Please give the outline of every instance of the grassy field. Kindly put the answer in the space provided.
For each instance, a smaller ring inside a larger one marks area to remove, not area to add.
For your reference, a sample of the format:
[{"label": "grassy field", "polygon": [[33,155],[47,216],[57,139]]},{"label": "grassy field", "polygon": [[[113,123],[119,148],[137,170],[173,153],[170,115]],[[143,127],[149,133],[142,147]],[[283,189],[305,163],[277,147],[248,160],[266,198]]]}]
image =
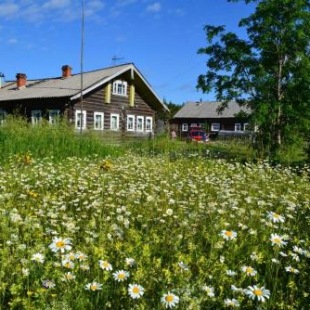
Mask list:
[{"label": "grassy field", "polygon": [[[85,151],[70,157],[46,136],[49,142],[43,143],[41,154],[29,144],[23,148],[11,142],[11,153],[6,149],[0,168],[0,210],[2,217],[0,225],[0,309],[73,309],[182,309],[308,309],[310,303],[309,272],[310,246],[310,203],[309,167],[290,168],[279,165],[271,166],[266,162],[244,161],[250,153],[247,147],[233,146],[241,161],[223,157],[217,151],[225,147],[218,145],[216,152],[203,146],[169,141],[165,139],[118,145],[104,146],[93,139],[91,156]],[[64,143],[71,153],[70,146],[81,142],[66,134]],[[3,145],[9,145],[7,130],[2,132]],[[40,130],[39,139],[44,135],[44,130]],[[22,134],[17,140],[26,141]]]}]

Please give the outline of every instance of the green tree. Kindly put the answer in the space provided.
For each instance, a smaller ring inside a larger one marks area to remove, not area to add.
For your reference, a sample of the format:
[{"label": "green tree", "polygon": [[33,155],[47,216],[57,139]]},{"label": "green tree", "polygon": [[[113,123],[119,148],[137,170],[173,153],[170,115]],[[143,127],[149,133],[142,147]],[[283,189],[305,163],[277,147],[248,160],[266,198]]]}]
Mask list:
[{"label": "green tree", "polygon": [[171,101],[167,102],[167,101],[164,97],[163,102],[168,108],[169,110],[170,111],[165,114],[165,117],[169,120],[174,117],[175,114],[180,110],[182,106],[176,104]]},{"label": "green tree", "polygon": [[207,46],[198,50],[198,54],[207,54],[207,73],[199,76],[197,87],[206,92],[215,91],[218,100],[222,100],[226,103],[231,100],[235,100],[241,104],[249,107],[252,112],[250,116],[251,121],[258,129],[255,141],[257,149],[261,151],[261,155],[267,155],[274,158],[290,146],[297,142],[309,140],[310,100],[310,4],[308,0],[227,0],[233,2],[243,1],[247,4],[254,2],[256,10],[248,17],[240,20],[239,27],[244,27],[247,33],[246,39],[225,30],[225,26],[218,26],[206,25],[204,29],[206,34]]}]

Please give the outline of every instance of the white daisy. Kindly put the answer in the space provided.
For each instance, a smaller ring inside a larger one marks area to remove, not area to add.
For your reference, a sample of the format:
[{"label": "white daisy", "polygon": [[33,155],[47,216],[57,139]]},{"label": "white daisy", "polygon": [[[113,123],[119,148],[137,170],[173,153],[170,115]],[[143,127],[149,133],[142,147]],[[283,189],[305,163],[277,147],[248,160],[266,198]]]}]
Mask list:
[{"label": "white daisy", "polygon": [[270,211],[268,211],[267,214],[268,219],[270,220],[274,223],[281,223],[279,222],[283,223],[285,220],[284,216],[281,215],[277,213]]},{"label": "white daisy", "polygon": [[278,259],[274,258],[271,259],[272,263],[279,264],[280,262]]},{"label": "white daisy", "polygon": [[45,256],[40,253],[36,253],[32,255],[31,260],[35,262],[42,263],[44,263],[45,258],[43,257]]},{"label": "white daisy", "polygon": [[55,287],[56,286],[54,282],[50,280],[46,279],[48,280],[42,280],[42,286],[45,288],[50,289]]},{"label": "white daisy", "polygon": [[215,296],[214,292],[214,288],[210,286],[205,285],[202,287],[203,291],[205,291],[209,297],[213,297]]},{"label": "white daisy", "polygon": [[165,294],[161,297],[161,301],[165,306],[167,308],[172,308],[176,306],[179,302],[179,297],[176,295],[172,293],[168,292],[169,293]]},{"label": "white daisy", "polygon": [[68,259],[64,259],[63,261],[62,259],[62,266],[69,269],[73,269],[75,265],[72,261]]},{"label": "white daisy", "polygon": [[293,251],[301,255],[303,255],[305,252],[302,248],[295,246],[293,246]]},{"label": "white daisy", "polygon": [[73,252],[69,252],[69,253],[65,255],[65,259],[71,260],[72,261],[76,259],[76,254]]},{"label": "white daisy", "polygon": [[88,260],[87,259],[87,255],[81,252],[77,252],[75,255],[75,258],[79,260],[80,262]]},{"label": "white daisy", "polygon": [[224,305],[227,307],[236,308],[240,307],[240,305],[239,301],[233,298],[234,299],[228,299],[228,298],[224,300]]},{"label": "white daisy", "polygon": [[300,271],[299,270],[292,267],[293,266],[288,266],[284,268],[286,269],[285,270],[290,273],[298,274]]},{"label": "white daisy", "polygon": [[119,282],[125,281],[129,276],[129,272],[128,272],[124,270],[120,270],[118,271],[117,271],[114,273],[113,274],[114,279]]},{"label": "white daisy", "polygon": [[89,283],[85,285],[85,289],[88,290],[93,291],[102,290],[102,284],[95,282],[91,282],[93,283]]},{"label": "white daisy", "polygon": [[173,215],[173,210],[171,209],[167,209],[166,211],[166,215],[170,216]]},{"label": "white daisy", "polygon": [[248,287],[245,292],[248,297],[254,300],[255,299],[259,300],[257,301],[265,302],[265,300],[270,298],[270,291],[266,289],[263,287],[259,287],[255,285],[251,286],[248,286]]},{"label": "white daisy", "polygon": [[231,240],[236,239],[237,235],[237,232],[228,230],[222,230],[220,234],[225,240]]},{"label": "white daisy", "polygon": [[63,281],[71,281],[75,280],[76,276],[71,272],[68,272],[64,274],[62,280]]},{"label": "white daisy", "polygon": [[22,275],[26,277],[27,275],[28,277],[30,273],[28,268],[22,268]]},{"label": "white daisy", "polygon": [[226,274],[229,276],[233,277],[236,276],[237,272],[230,270],[226,270]]},{"label": "white daisy", "polygon": [[272,243],[272,245],[277,245],[275,246],[281,247],[287,245],[287,243],[288,242],[284,241],[284,237],[277,234],[271,234],[270,240]]},{"label": "white daisy", "polygon": [[244,293],[244,289],[236,287],[235,285],[231,285],[231,289],[233,292],[242,293],[243,294]]},{"label": "white daisy", "polygon": [[241,269],[245,274],[246,272],[246,275],[251,276],[255,276],[257,273],[257,271],[253,268],[250,266],[242,266]]},{"label": "white daisy", "polygon": [[63,253],[66,251],[70,251],[72,248],[71,244],[71,239],[67,238],[63,238],[55,237],[54,236],[53,241],[49,246],[49,247],[52,251],[56,253],[59,252]]},{"label": "white daisy", "polygon": [[89,265],[87,264],[81,264],[80,267],[81,270],[85,271],[89,271],[90,269]]},{"label": "white daisy", "polygon": [[111,264],[107,261],[103,260],[99,260],[99,267],[104,270],[111,271],[113,269]]},{"label": "white daisy", "polygon": [[133,258],[129,257],[130,258],[126,258],[125,261],[126,265],[132,267],[136,264],[135,260]]},{"label": "white daisy", "polygon": [[129,294],[131,298],[136,299],[141,298],[139,297],[143,296],[144,292],[144,288],[140,285],[136,284],[129,284],[128,291]]}]

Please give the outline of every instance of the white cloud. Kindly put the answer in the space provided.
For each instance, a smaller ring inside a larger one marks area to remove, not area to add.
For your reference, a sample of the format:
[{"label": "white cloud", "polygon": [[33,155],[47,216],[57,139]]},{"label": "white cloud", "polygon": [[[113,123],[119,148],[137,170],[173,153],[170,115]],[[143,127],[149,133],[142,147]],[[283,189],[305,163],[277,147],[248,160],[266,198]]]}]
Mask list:
[{"label": "white cloud", "polygon": [[9,2],[0,4],[0,15],[1,17],[10,18],[14,16],[19,10],[20,9],[18,5],[13,3],[7,3]]},{"label": "white cloud", "polygon": [[96,16],[96,13],[101,10],[105,7],[105,5],[102,1],[94,0],[95,1],[90,1],[86,3],[85,8],[85,16],[89,17],[93,17]]},{"label": "white cloud", "polygon": [[45,9],[53,9],[64,8],[70,5],[71,3],[71,1],[69,0],[50,0],[46,2],[45,2],[42,7]]},{"label": "white cloud", "polygon": [[[4,0],[0,0],[0,17],[7,19],[17,19],[37,24],[47,21],[50,23],[59,22],[69,22],[81,18],[81,2],[76,0]],[[100,17],[100,13],[105,7],[105,0],[85,0],[85,15],[95,21]],[[137,0],[125,0],[124,3],[132,2]]]},{"label": "white cloud", "polygon": [[161,4],[158,2],[156,2],[150,5],[148,5],[146,10],[149,12],[156,13],[160,11],[161,9]]},{"label": "white cloud", "polygon": [[122,7],[127,6],[133,4],[137,2],[137,0],[117,0],[116,5],[118,7]]},{"label": "white cloud", "polygon": [[14,45],[18,43],[18,40],[14,38],[12,38],[8,40],[7,43],[11,45]]}]

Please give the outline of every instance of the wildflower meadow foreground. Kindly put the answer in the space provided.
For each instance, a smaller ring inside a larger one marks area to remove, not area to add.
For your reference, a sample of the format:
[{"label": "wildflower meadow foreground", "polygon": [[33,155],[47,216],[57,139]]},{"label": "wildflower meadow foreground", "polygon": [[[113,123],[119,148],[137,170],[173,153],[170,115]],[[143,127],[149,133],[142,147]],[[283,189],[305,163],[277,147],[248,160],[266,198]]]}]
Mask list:
[{"label": "wildflower meadow foreground", "polygon": [[308,168],[296,169],[272,167],[267,164],[241,164],[195,156],[171,160],[168,156],[142,157],[128,155],[120,158],[102,160],[97,155],[87,159],[71,158],[55,164],[51,158],[40,159],[12,157],[6,165],[0,168],[0,198],[1,224],[0,273],[1,309],[82,309],[247,309],[309,309],[310,299],[309,265],[310,261],[310,192]]}]

